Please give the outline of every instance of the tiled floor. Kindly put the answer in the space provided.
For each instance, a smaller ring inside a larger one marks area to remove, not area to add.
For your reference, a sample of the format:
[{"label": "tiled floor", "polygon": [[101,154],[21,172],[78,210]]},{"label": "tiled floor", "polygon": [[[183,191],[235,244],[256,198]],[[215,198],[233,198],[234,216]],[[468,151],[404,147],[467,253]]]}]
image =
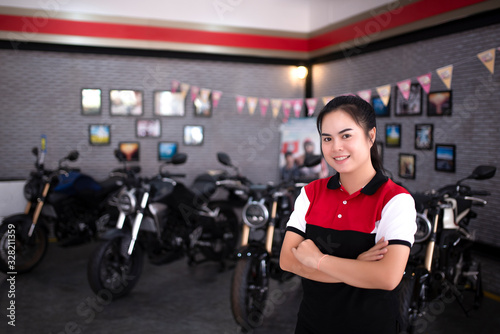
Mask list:
[{"label": "tiled floor", "polygon": [[[0,333],[58,334],[63,333],[118,333],[122,334],[133,333],[201,333],[233,334],[242,332],[232,318],[229,301],[231,270],[220,273],[213,264],[205,264],[190,269],[184,259],[168,265],[156,266],[147,263],[140,281],[130,295],[110,303],[95,296],[89,287],[86,276],[87,259],[95,244],[62,249],[51,243],[47,256],[33,272],[15,277],[15,298],[8,297],[11,287],[1,273],[0,298]],[[456,303],[448,304],[441,310],[437,310],[435,318],[430,318],[425,333],[429,334],[468,333],[500,333],[500,302],[485,297],[482,309],[467,319]],[[293,333],[296,312],[301,295],[300,280],[294,279],[284,284],[272,283],[271,302],[262,325],[252,332],[258,334]],[[11,300],[15,300],[15,327],[10,327],[7,308]]]}]

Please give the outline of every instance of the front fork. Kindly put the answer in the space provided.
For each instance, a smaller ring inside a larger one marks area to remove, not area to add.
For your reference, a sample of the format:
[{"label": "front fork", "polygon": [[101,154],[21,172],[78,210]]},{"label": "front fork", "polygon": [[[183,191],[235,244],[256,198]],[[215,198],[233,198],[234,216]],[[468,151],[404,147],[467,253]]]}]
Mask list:
[{"label": "front fork", "polygon": [[145,192],[142,198],[140,208],[137,212],[134,221],[132,231],[132,236],[130,244],[127,252],[130,256],[131,255],[136,242],[142,221],[144,214],[145,209],[148,202],[149,197],[149,193]]},{"label": "front fork", "polygon": [[[279,199],[275,198],[272,205],[270,220],[269,224],[267,228],[266,237],[265,248],[268,254],[272,254],[272,245],[274,236],[275,226],[276,215],[277,211],[278,200]],[[242,248],[248,245],[250,231],[250,227],[243,223],[243,228],[241,242],[241,246]]]},{"label": "front fork", "polygon": [[[43,193],[42,191],[42,196],[37,199],[38,201],[37,205],[35,209],[31,225],[28,233],[28,237],[31,237],[34,231],[35,227],[37,223],[42,209],[44,204],[44,202],[50,187],[50,183],[48,181],[44,186]],[[26,208],[25,211],[26,209],[29,213],[30,206],[31,208],[31,203],[29,203]]]}]

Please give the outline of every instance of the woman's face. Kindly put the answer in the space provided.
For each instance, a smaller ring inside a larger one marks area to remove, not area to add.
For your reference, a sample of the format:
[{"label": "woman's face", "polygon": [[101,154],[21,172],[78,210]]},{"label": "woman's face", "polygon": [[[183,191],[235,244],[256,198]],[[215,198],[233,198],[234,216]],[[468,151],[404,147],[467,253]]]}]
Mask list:
[{"label": "woman's face", "polygon": [[350,115],[342,110],[336,110],[325,115],[322,121],[321,135],[322,149],[325,159],[330,166],[340,173],[351,173],[367,167],[371,167],[370,150],[376,134],[376,129],[374,128],[369,131],[369,136],[366,136],[364,129],[358,125]]}]

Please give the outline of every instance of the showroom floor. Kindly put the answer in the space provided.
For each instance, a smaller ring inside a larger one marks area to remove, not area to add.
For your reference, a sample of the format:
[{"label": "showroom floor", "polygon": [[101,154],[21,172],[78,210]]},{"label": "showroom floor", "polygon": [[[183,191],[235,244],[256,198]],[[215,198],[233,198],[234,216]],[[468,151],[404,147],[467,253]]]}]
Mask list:
[{"label": "showroom floor", "polygon": [[[190,269],[184,259],[168,265],[156,266],[147,263],[140,281],[130,295],[110,303],[96,299],[87,282],[86,273],[87,259],[96,243],[70,248],[60,248],[52,243],[44,261],[29,274],[15,276],[15,297],[9,296],[10,285],[4,280],[5,275],[1,274],[0,296],[0,333],[58,334],[63,333],[121,333],[186,333],[190,334],[201,333],[233,334],[241,332],[233,320],[229,304],[231,270],[219,273],[216,266],[207,263]],[[436,313],[443,313],[428,322],[426,334],[451,333],[500,333],[500,302],[486,297],[481,311],[466,318],[456,303],[448,304]],[[271,294],[272,302],[262,326],[254,330],[255,334],[293,333],[296,313],[301,293],[299,279],[293,279],[281,285],[273,281]],[[10,327],[7,308],[11,300],[15,301],[15,327]]]}]

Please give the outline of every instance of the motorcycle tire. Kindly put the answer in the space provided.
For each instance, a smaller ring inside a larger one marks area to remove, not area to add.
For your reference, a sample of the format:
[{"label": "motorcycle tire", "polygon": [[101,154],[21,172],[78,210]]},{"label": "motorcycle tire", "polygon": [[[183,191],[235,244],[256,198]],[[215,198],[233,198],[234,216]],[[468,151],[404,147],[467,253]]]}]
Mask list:
[{"label": "motorcycle tire", "polygon": [[269,284],[267,273],[262,273],[263,266],[261,266],[261,260],[249,257],[240,259],[237,263],[232,277],[230,297],[231,308],[233,316],[238,325],[244,330],[250,330],[262,325],[267,297]]},{"label": "motorcycle tire", "polygon": [[[48,247],[48,236],[46,230],[41,226],[37,225],[33,232],[32,236],[28,238],[28,232],[31,226],[31,220],[20,219],[15,221],[11,221],[0,226],[0,271],[5,272],[14,272],[18,274],[22,274],[30,271],[40,263],[46,254]],[[15,242],[9,241],[14,239],[9,238],[9,231],[13,224],[15,231]]]},{"label": "motorcycle tire", "polygon": [[400,287],[399,294],[399,315],[400,333],[411,334],[415,332],[413,324],[415,320],[412,310],[414,306],[414,290],[416,282],[416,279],[412,277],[403,277]]},{"label": "motorcycle tire", "polygon": [[144,264],[144,257],[143,250],[137,243],[132,253],[129,257],[127,251],[131,238],[122,235],[114,237],[99,244],[90,257],[87,268],[87,276],[91,289],[99,296],[103,295],[108,296],[114,299],[127,295],[136,285],[141,275]]}]

